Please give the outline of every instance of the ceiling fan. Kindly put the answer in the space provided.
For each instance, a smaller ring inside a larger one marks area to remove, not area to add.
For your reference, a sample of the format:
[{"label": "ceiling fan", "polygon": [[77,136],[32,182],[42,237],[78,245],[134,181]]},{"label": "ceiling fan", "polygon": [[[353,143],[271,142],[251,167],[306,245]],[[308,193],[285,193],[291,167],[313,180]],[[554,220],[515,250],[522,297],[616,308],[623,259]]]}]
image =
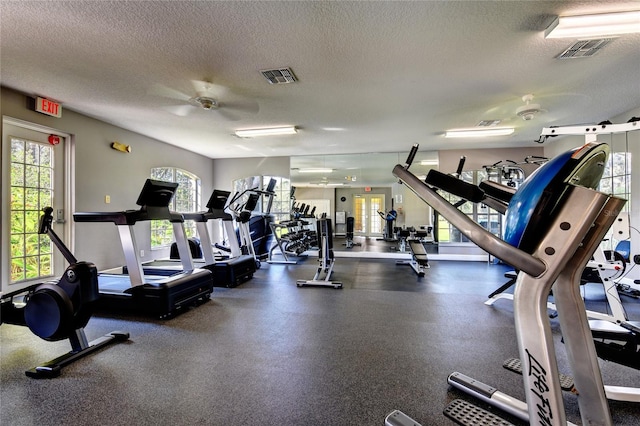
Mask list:
[{"label": "ceiling fan", "polygon": [[516,109],[516,115],[521,118],[525,121],[529,121],[534,119],[537,115],[546,111],[541,108],[540,104],[536,103],[532,103],[534,96],[533,94],[527,94],[522,97],[522,101],[526,104],[521,106]]},{"label": "ceiling fan", "polygon": [[181,105],[172,105],[163,108],[178,116],[186,116],[198,110],[212,111],[229,120],[236,121],[243,118],[236,113],[256,114],[259,110],[259,105],[255,100],[243,98],[227,87],[207,81],[192,80],[191,83],[195,93],[191,95],[157,84],[152,86],[150,93],[154,95],[176,100],[183,101]]},{"label": "ceiling fan", "polygon": [[[516,120],[532,121],[541,116],[544,116],[544,121],[549,122],[562,118],[566,111],[571,108],[588,101],[588,96],[575,93],[571,93],[563,92],[538,95],[530,94],[526,94],[518,98],[506,102],[499,106],[484,111],[481,115],[481,121],[497,121],[500,123],[507,123]],[[545,106],[540,105],[544,102]]]}]

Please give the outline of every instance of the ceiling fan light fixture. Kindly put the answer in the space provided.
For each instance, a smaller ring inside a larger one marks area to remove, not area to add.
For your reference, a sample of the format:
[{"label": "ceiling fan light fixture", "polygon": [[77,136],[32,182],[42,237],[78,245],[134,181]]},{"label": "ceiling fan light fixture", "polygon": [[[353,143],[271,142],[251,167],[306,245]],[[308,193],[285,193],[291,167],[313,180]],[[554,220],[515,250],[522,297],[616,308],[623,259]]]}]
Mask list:
[{"label": "ceiling fan light fixture", "polygon": [[513,127],[481,127],[477,128],[457,129],[450,129],[445,132],[445,138],[475,138],[484,137],[503,136],[507,136],[513,134],[515,130]]},{"label": "ceiling fan light fixture", "polygon": [[585,15],[569,16],[558,16],[549,27],[545,30],[545,38],[580,38],[610,36],[614,36],[640,32],[640,10],[636,11],[632,11]]},{"label": "ceiling fan light fixture", "polygon": [[252,129],[248,129],[236,130],[235,135],[239,137],[246,138],[265,136],[289,135],[297,133],[297,128],[294,126],[286,126],[284,127],[260,128]]}]

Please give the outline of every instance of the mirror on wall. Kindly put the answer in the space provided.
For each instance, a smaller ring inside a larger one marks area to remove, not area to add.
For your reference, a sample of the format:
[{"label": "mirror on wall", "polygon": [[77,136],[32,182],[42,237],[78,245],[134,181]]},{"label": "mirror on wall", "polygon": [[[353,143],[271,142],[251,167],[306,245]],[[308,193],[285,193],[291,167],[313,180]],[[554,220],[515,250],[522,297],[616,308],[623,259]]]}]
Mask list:
[{"label": "mirror on wall", "polygon": [[[301,156],[291,158],[291,169],[290,176],[292,184],[297,187],[326,188],[332,188],[349,187],[353,188],[366,187],[391,187],[397,180],[392,173],[393,167],[397,164],[403,164],[406,159],[408,153],[379,153]],[[416,172],[425,173],[431,168],[437,168],[439,154],[435,151],[424,151],[417,154],[412,167]]]},{"label": "mirror on wall", "polygon": [[[344,234],[347,226],[338,219],[343,216],[353,216],[357,217],[355,234],[370,237],[384,237],[384,220],[377,212],[385,214],[393,210],[397,211],[397,218],[394,222],[394,226],[423,226],[431,223],[431,210],[409,190],[399,183],[392,171],[396,164],[404,164],[408,153],[396,153],[369,153],[365,154],[302,156],[291,158],[291,185],[296,188],[295,193],[296,202],[320,206],[326,211],[316,210],[320,214],[325,213],[336,220],[334,232],[338,235]],[[418,152],[411,169],[420,176],[425,176],[429,169],[437,167],[439,154],[435,151]]]}]

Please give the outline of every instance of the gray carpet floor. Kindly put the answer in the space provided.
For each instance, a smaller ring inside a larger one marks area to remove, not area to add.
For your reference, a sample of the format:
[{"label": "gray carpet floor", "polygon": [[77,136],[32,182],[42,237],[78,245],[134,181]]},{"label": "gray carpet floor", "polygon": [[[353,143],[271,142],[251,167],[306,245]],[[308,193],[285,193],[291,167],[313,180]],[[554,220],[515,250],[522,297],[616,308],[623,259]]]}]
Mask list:
[{"label": "gray carpet floor", "polygon": [[[66,341],[47,343],[30,334],[29,329],[5,324],[0,327],[1,364],[0,423],[5,425],[382,425],[387,414],[397,408],[424,425],[451,425],[441,412],[450,400],[468,397],[447,385],[447,375],[455,370],[492,385],[517,398],[524,398],[521,377],[500,367],[505,359],[518,356],[511,302],[503,300],[490,307],[483,305],[486,296],[503,282],[507,267],[480,262],[433,261],[425,277],[419,279],[408,266],[397,266],[394,260],[338,258],[333,278],[344,282],[344,289],[296,287],[295,279],[312,279],[317,260],[310,257],[296,265],[262,265],[252,280],[232,289],[216,288],[210,301],[168,321],[124,315],[94,315],[86,329],[89,340],[117,329],[131,333],[131,340],[110,347],[66,367],[59,378],[44,380],[27,379],[23,371],[70,350]],[[602,361],[603,374],[608,385],[640,386],[640,372]],[[640,423],[639,405],[611,402],[614,424],[628,425]],[[575,396],[568,393],[565,397],[569,421],[580,423]],[[569,373],[556,322],[553,322],[561,371]],[[596,285],[587,293],[589,306],[602,308],[603,295]],[[639,301],[624,298],[631,319],[640,319]]]}]

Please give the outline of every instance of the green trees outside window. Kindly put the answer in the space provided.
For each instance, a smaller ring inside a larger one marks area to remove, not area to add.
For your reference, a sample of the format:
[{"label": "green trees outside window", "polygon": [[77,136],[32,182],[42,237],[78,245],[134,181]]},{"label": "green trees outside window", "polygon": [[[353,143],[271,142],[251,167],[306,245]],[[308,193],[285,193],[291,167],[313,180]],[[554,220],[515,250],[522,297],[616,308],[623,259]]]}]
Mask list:
[{"label": "green trees outside window", "polygon": [[38,234],[38,221],[44,207],[52,206],[53,200],[53,148],[39,143],[11,137],[10,216],[10,282],[14,283],[22,281],[52,276],[54,272],[52,264],[52,244],[48,236]]},{"label": "green trees outside window", "polygon": [[[151,169],[151,178],[154,179],[169,182],[175,182],[179,184],[170,206],[171,211],[184,212],[193,212],[201,210],[201,181],[199,177],[187,171],[172,167],[160,167]],[[174,240],[172,224],[167,221],[151,221],[151,249],[169,246]],[[185,223],[185,231],[188,238],[196,236],[196,226],[191,220]]]}]

